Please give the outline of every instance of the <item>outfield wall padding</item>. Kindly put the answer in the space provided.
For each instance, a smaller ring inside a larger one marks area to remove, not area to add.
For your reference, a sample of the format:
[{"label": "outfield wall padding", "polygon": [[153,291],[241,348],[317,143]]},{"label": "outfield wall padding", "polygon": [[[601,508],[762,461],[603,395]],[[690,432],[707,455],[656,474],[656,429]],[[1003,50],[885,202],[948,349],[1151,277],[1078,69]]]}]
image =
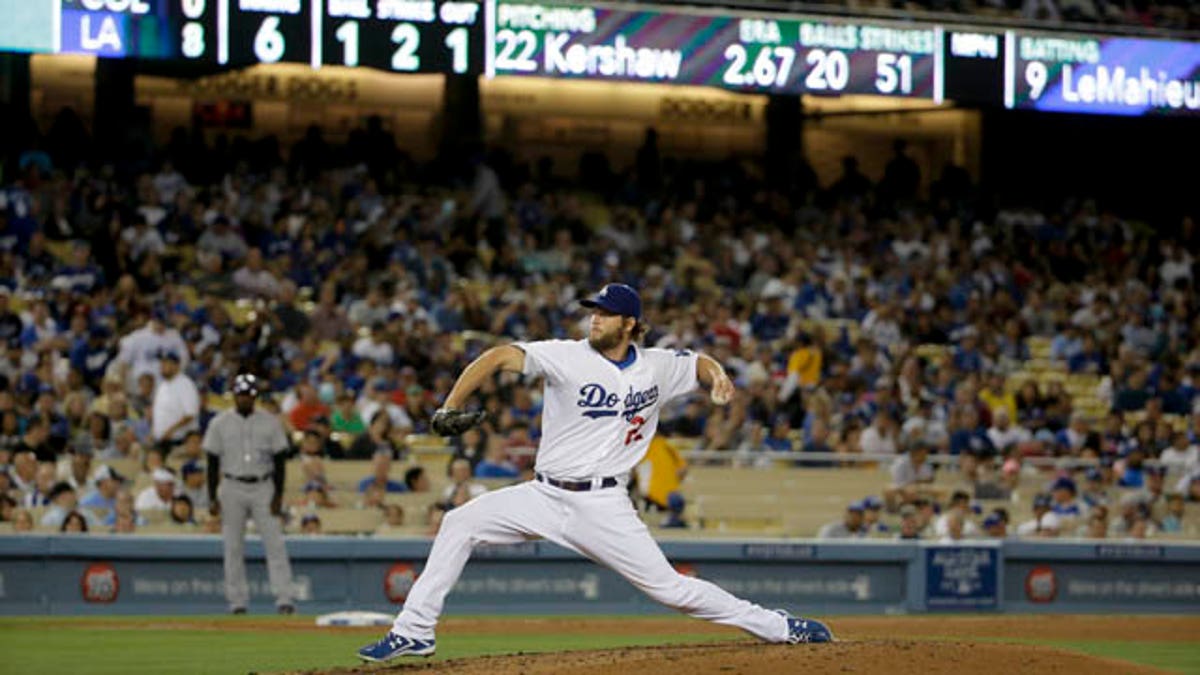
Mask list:
[{"label": "outfield wall padding", "polygon": [[[760,604],[814,614],[870,614],[940,612],[1075,612],[1200,613],[1200,545],[1181,543],[977,541],[964,546],[874,541],[835,543],[808,540],[764,541],[662,541],[663,551],[681,573],[699,576]],[[0,535],[0,614],[210,614],[223,612],[221,541],[215,536],[144,537]],[[447,614],[638,614],[664,611],[617,575],[549,542],[479,548],[447,602]],[[349,609],[396,611],[423,566],[430,540],[336,537],[288,539],[301,612],[317,613]],[[272,601],[261,544],[253,537],[246,543],[253,611],[270,611]]]}]

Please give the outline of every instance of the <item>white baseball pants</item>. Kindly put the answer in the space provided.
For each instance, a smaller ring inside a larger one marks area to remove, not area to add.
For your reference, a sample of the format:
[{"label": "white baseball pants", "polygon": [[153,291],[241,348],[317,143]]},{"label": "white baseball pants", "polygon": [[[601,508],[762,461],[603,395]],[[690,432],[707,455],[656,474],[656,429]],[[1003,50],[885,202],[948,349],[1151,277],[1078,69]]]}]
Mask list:
[{"label": "white baseball pants", "polygon": [[785,642],[788,633],[785,617],[735,596],[709,582],[679,574],[667,560],[635,510],[624,488],[616,487],[575,493],[535,481],[489,492],[447,513],[425,564],[392,628],[397,634],[418,639],[432,639],[445,597],[458,579],[476,544],[514,544],[538,536],[577,552],[618,573],[656,601],[697,618],[736,627],[769,642]]}]

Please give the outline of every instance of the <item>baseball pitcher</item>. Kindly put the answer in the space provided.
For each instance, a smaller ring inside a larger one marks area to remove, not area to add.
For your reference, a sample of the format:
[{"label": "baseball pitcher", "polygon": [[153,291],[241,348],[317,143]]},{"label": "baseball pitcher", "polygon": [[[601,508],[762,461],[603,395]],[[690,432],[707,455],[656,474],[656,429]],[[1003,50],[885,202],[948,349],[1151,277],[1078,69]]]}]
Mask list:
[{"label": "baseball pitcher", "polygon": [[656,601],[692,616],[743,629],[765,641],[776,643],[829,642],[833,634],[823,623],[764,608],[738,598],[711,583],[677,573],[660,550],[623,489],[654,435],[662,404],[706,386],[716,404],[728,403],[735,389],[721,365],[710,357],[685,350],[641,349],[633,343],[640,335],[641,299],[633,287],[610,283],[593,299],[582,302],[592,310],[588,339],[577,341],[557,340],[519,343],[489,349],[465,369],[431,422],[436,433],[455,436],[481,421],[484,415],[460,410],[472,394],[498,371],[515,372],[544,380],[543,431],[535,462],[535,480],[487,493],[447,513],[425,564],[391,630],[380,640],[359,650],[361,660],[380,663],[407,655],[428,656],[435,652],[435,627],[445,599],[477,544],[515,544],[539,536],[575,551],[619,573]]}]

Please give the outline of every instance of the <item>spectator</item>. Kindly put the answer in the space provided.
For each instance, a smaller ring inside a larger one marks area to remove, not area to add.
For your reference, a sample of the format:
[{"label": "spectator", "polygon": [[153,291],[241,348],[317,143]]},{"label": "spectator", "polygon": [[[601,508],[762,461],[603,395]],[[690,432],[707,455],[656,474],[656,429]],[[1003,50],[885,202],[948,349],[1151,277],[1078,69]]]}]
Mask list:
[{"label": "spectator", "polygon": [[53,528],[59,527],[67,516],[76,512],[78,505],[77,493],[67,482],[57,482],[49,492],[47,508],[39,524],[44,527]]},{"label": "spectator", "polygon": [[1182,431],[1173,432],[1171,445],[1163,451],[1159,458],[1159,462],[1165,467],[1181,469],[1186,471],[1200,466],[1200,446],[1190,443],[1186,433]]},{"label": "spectator", "polygon": [[488,445],[484,458],[474,467],[473,475],[477,478],[515,478],[519,476],[521,470],[510,461],[507,454],[502,446],[493,442]]},{"label": "spectator", "polygon": [[896,536],[897,540],[917,540],[921,539],[921,527],[918,509],[913,504],[905,504],[900,507],[899,513],[901,519],[898,532]]},{"label": "spectator", "polygon": [[636,477],[644,502],[645,507],[665,511],[669,510],[670,495],[678,491],[688,469],[687,463],[673,443],[659,433],[651,441],[646,455],[636,469]]},{"label": "spectator", "polygon": [[86,518],[78,512],[72,511],[63,519],[59,528],[60,532],[65,533],[87,533],[89,528]]},{"label": "spectator", "polygon": [[193,510],[196,511],[207,512],[209,508],[209,502],[206,481],[206,467],[194,460],[189,460],[182,465],[180,471],[182,482],[177,495],[187,497]]},{"label": "spectator", "polygon": [[387,493],[396,493],[407,492],[406,484],[391,480],[389,476],[392,462],[392,453],[386,449],[375,453],[372,457],[372,474],[359,481],[357,489],[358,493],[365,493],[369,487],[375,486]]},{"label": "spectator", "polygon": [[384,521],[375,531],[375,535],[386,535],[400,532],[405,523],[405,513],[403,507],[397,504],[389,504],[384,506]]},{"label": "spectator", "polygon": [[152,472],[153,485],[139,493],[134,504],[136,511],[144,513],[150,511],[169,511],[171,507],[171,502],[176,492],[177,481],[175,475],[165,468],[159,468]]},{"label": "spectator", "polygon": [[934,482],[934,468],[926,462],[931,446],[922,439],[913,441],[909,447],[908,452],[895,458],[890,469],[891,477],[891,484],[885,491],[885,496],[889,509],[893,510],[904,503],[914,502],[921,493],[922,487]]},{"label": "spectator", "polygon": [[884,505],[883,501],[875,496],[869,496],[862,499],[861,503],[863,507],[863,519],[861,531],[863,536],[881,535],[889,532],[889,527],[880,520],[881,511]]},{"label": "spectator", "polygon": [[1059,476],[1050,486],[1052,501],[1051,511],[1058,516],[1063,529],[1071,528],[1074,522],[1082,518],[1085,514],[1085,509],[1076,498],[1077,488],[1075,481],[1067,476]]},{"label": "spectator", "polygon": [[1017,527],[1017,535],[1021,537],[1058,537],[1062,526],[1059,517],[1052,511],[1053,501],[1050,495],[1040,492],[1033,500],[1033,518]]},{"label": "spectator", "polygon": [[353,391],[346,390],[337,396],[337,404],[332,415],[332,431],[356,436],[365,432],[367,427],[355,406],[355,397]]},{"label": "spectator", "polygon": [[1000,513],[994,511],[984,518],[981,526],[984,534],[989,538],[1002,540],[1008,538],[1007,525],[1007,519]]},{"label": "spectator", "polygon": [[875,414],[873,421],[862,433],[859,441],[861,452],[867,455],[893,455],[897,453],[896,423],[890,413],[881,410]]},{"label": "spectator", "polygon": [[446,487],[442,495],[441,503],[445,505],[445,511],[450,510],[467,502],[487,492],[487,487],[471,480],[471,467],[469,461],[462,458],[451,460],[448,472],[451,484]]},{"label": "spectator", "polygon": [[16,533],[28,533],[33,531],[34,527],[34,522],[31,512],[25,509],[17,509],[13,515],[13,531]]},{"label": "spectator", "polygon": [[398,460],[402,455],[391,437],[391,419],[385,410],[380,409],[374,413],[367,431],[356,438],[346,453],[347,457],[353,459],[374,458],[381,453],[385,453]]},{"label": "spectator", "polygon": [[1177,492],[1173,492],[1166,495],[1166,513],[1162,519],[1160,528],[1163,533],[1168,534],[1178,534],[1183,532],[1183,520],[1185,512],[1185,503],[1184,496]]},{"label": "spectator", "polygon": [[405,471],[404,482],[407,492],[420,493],[429,492],[431,488],[430,480],[423,467],[418,466],[414,466]]},{"label": "spectator", "polygon": [[818,534],[818,539],[834,539],[853,538],[861,536],[864,509],[860,502],[853,502],[846,507],[845,517],[841,520],[823,525]]},{"label": "spectator", "polygon": [[318,515],[310,513],[303,516],[301,520],[301,534],[308,535],[317,535],[322,534],[322,522]]},{"label": "spectator", "polygon": [[185,494],[180,494],[173,497],[170,503],[170,522],[175,525],[193,527],[196,525],[194,514],[194,505],[191,499]]},{"label": "spectator", "polygon": [[93,490],[82,498],[79,505],[82,508],[91,510],[94,515],[102,521],[115,511],[119,492],[127,479],[109,466],[103,464],[98,466],[92,475]]},{"label": "spectator", "polygon": [[194,382],[185,374],[181,372],[181,355],[172,351],[162,352],[160,360],[161,378],[154,392],[152,420],[152,435],[159,451],[164,457],[183,442],[189,433],[198,432],[201,404],[198,390]]},{"label": "spectator", "polygon": [[[934,525],[934,535],[945,541],[949,536],[955,540],[976,536],[978,528],[970,518],[972,511],[970,495],[966,492],[959,490],[953,493],[945,513],[941,515]],[[951,530],[952,523],[958,529],[957,534]]]}]

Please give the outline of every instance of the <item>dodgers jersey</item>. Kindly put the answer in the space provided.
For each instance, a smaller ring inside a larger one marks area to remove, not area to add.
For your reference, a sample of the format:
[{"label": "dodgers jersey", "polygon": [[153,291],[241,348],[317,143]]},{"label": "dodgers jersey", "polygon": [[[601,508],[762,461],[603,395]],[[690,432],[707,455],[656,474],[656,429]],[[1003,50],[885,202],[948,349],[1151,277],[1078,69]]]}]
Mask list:
[{"label": "dodgers jersey", "polygon": [[657,428],[661,406],[671,400],[694,391],[698,386],[696,353],[688,350],[640,349],[633,345],[632,359],[619,364],[612,362],[590,346],[587,340],[551,340],[513,343],[525,353],[524,375],[544,379],[542,431],[534,469],[557,479],[574,480],[627,475],[644,456]]}]

